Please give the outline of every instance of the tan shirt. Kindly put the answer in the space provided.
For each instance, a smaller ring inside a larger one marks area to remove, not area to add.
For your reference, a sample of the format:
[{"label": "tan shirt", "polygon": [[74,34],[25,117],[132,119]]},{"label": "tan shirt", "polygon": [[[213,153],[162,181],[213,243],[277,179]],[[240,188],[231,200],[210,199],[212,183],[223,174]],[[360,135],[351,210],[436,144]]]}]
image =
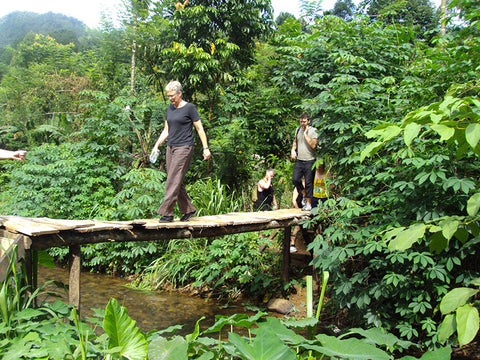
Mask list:
[{"label": "tan shirt", "polygon": [[[297,150],[298,156],[297,154],[297,159],[303,161],[315,160],[315,155],[314,150],[307,142],[305,138],[304,131],[301,126],[298,132],[296,140]],[[318,135],[315,128],[310,126],[308,130],[307,135],[313,139],[318,139]]]}]

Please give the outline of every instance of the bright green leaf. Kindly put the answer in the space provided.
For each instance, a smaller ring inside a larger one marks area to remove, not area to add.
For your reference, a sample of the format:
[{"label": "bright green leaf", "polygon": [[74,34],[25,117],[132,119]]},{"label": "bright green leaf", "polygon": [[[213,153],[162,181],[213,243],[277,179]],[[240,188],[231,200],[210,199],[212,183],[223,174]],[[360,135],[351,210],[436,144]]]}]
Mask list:
[{"label": "bright green leaf", "polygon": [[349,338],[351,339],[339,339],[335,337],[321,334],[316,337],[322,342],[322,353],[328,356],[354,360],[358,359],[383,360],[387,360],[391,359],[390,355],[378,348],[359,339]]},{"label": "bright green leaf", "polygon": [[167,338],[159,337],[150,342],[148,346],[148,360],[184,360],[188,359],[188,345],[183,338],[179,336],[175,336],[170,340],[165,339]]},{"label": "bright green leaf", "polygon": [[388,247],[390,251],[398,250],[402,251],[407,249],[411,247],[414,243],[424,236],[426,228],[425,224],[419,223],[411,226],[399,233],[394,239],[390,241]]},{"label": "bright green leaf", "polygon": [[440,348],[432,351],[428,351],[423,354],[419,360],[450,360],[451,358],[451,353],[452,351],[450,347],[443,347],[445,348]]},{"label": "bright green leaf", "polygon": [[399,126],[395,125],[391,125],[385,129],[382,135],[383,137],[383,141],[388,141],[396,137],[400,133],[402,129]]},{"label": "bright green leaf", "polygon": [[413,140],[417,137],[419,132],[421,128],[421,125],[416,123],[410,123],[405,127],[404,134],[404,141],[407,146],[410,146]]},{"label": "bright green leaf", "polygon": [[439,124],[434,124],[430,126],[432,127],[431,128],[439,134],[441,138],[440,139],[440,140],[445,141],[449,139],[455,134],[455,130],[454,128]]},{"label": "bright green leaf", "polygon": [[469,216],[475,216],[480,208],[480,193],[476,193],[469,198],[467,202],[467,212]]},{"label": "bright green leaf", "polygon": [[127,315],[126,308],[119,305],[117,299],[111,299],[107,305],[103,323],[103,327],[109,338],[108,347],[109,349],[118,348],[118,353],[132,360],[135,359],[144,359],[147,355],[147,342],[140,330],[136,326],[136,322]]},{"label": "bright green leaf", "polygon": [[442,343],[452,335],[453,335],[456,330],[456,323],[455,314],[447,314],[441,324],[439,328],[438,339],[440,343]]},{"label": "bright green leaf", "polygon": [[442,220],[439,225],[440,226],[442,227],[442,233],[444,237],[448,240],[450,240],[457,230],[459,225],[459,221],[450,219],[445,219],[447,220]]},{"label": "bright green leaf", "polygon": [[474,149],[477,145],[480,139],[480,124],[476,123],[472,124],[471,124],[466,128],[465,135],[466,139],[470,146]]},{"label": "bright green leaf", "polygon": [[460,346],[470,343],[475,337],[479,329],[479,325],[480,319],[478,311],[476,308],[469,304],[466,304],[456,310],[457,330],[458,341]]},{"label": "bright green leaf", "polygon": [[258,331],[253,343],[248,343],[237,334],[233,333],[229,333],[228,338],[230,342],[236,346],[236,352],[242,353],[243,358],[251,360],[295,360],[296,358],[295,352],[279,339],[274,332],[264,327]]},{"label": "bright green leaf", "polygon": [[360,162],[361,162],[367,157],[372,156],[377,153],[379,149],[383,146],[383,142],[373,142],[369,144],[362,150],[362,151],[360,155]]},{"label": "bright green leaf", "polygon": [[454,311],[462,305],[466,304],[467,300],[479,291],[471,288],[462,287],[453,289],[446,294],[443,298],[440,304],[440,310],[442,314],[446,314],[450,313]]}]

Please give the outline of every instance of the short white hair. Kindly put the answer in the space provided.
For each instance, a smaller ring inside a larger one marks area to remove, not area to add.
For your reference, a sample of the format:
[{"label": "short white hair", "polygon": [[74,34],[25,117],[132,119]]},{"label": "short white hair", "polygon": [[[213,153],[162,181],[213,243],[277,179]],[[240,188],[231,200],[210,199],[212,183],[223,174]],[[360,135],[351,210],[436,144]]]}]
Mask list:
[{"label": "short white hair", "polygon": [[166,91],[173,91],[176,93],[182,92],[183,90],[181,83],[178,81],[170,81],[166,86]]}]

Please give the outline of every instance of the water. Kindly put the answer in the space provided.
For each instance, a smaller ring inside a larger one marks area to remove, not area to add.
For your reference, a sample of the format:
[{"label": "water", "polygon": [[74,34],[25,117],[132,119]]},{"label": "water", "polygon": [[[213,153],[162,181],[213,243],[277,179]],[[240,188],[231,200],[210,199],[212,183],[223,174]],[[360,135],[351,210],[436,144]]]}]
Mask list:
[{"label": "water", "polygon": [[[81,295],[80,313],[83,321],[93,314],[92,308],[105,308],[111,298],[117,299],[120,305],[126,307],[128,315],[137,322],[137,326],[144,332],[152,330],[160,330],[175,325],[185,325],[182,329],[175,332],[179,335],[185,335],[191,333],[194,329],[195,323],[203,316],[207,317],[199,323],[202,331],[214,324],[216,315],[230,316],[236,313],[247,313],[241,305],[230,306],[226,308],[220,303],[214,300],[207,300],[197,297],[173,293],[149,292],[143,292],[126,287],[129,281],[113,276],[82,272],[80,289]],[[39,266],[38,275],[38,285],[50,280],[56,280],[68,285],[69,271],[61,268],[50,268]],[[68,303],[68,295],[62,292],[62,300]]]}]

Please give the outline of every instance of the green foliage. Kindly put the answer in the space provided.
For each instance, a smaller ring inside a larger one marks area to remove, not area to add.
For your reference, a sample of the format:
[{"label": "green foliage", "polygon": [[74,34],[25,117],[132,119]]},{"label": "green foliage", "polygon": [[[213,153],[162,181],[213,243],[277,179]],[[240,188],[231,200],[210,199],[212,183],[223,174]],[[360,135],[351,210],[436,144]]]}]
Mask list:
[{"label": "green foliage", "polygon": [[138,328],[135,321],[128,317],[125,307],[120,306],[116,299],[111,299],[106,307],[103,325],[105,332],[108,336],[108,353],[116,355],[120,357],[126,357],[129,359],[145,359],[147,355],[147,343],[145,337]]},{"label": "green foliage", "polygon": [[199,179],[192,184],[187,186],[187,189],[192,201],[197,208],[199,216],[224,214],[224,213],[240,211],[244,200],[235,190],[230,190],[229,187],[222,183],[220,179]]},{"label": "green foliage", "polygon": [[141,169],[133,169],[123,176],[120,180],[122,184],[122,188],[114,197],[111,203],[115,210],[112,214],[113,218],[121,220],[127,220],[147,218],[152,218],[157,216],[156,211],[164,194],[164,182],[166,178],[166,174],[155,169],[149,169],[143,168]]},{"label": "green foliage", "polygon": [[51,37],[31,33],[25,37],[11,53],[9,66],[3,75],[1,81],[0,100],[5,104],[0,111],[4,120],[0,129],[6,137],[2,136],[4,145],[25,148],[25,145],[35,146],[47,142],[58,142],[65,141],[79,127],[75,122],[75,115],[78,110],[79,93],[90,85],[89,80],[83,73],[83,64],[79,56],[74,52],[73,45],[60,45]]},{"label": "green foliage", "polygon": [[418,37],[424,38],[431,31],[436,29],[438,25],[438,16],[435,16],[434,10],[435,10],[431,2],[422,0],[393,1],[377,0],[367,0],[362,2],[363,7],[367,7],[367,13],[374,22],[376,20],[391,24],[398,24],[407,25],[413,27]]},{"label": "green foliage", "polygon": [[217,173],[220,179],[227,185],[232,188],[238,188],[243,184],[250,179],[251,173],[251,168],[253,161],[253,149],[250,145],[249,141],[247,124],[245,119],[229,119],[223,118],[218,120],[218,126],[211,132],[213,136],[212,145],[216,152],[222,154],[220,159],[216,160]]},{"label": "green foliage", "polygon": [[108,158],[96,156],[78,144],[65,143],[57,146],[47,144],[28,152],[28,160],[19,167],[15,167],[11,173],[11,180],[7,191],[2,191],[2,197],[6,203],[4,211],[9,214],[36,217],[46,217],[70,219],[88,219],[99,213],[108,213],[110,208],[110,202],[116,192],[111,182],[115,180],[116,166]]},{"label": "green foliage", "polygon": [[[318,320],[314,318],[282,321],[273,317],[265,317],[265,313],[260,312],[250,317],[244,314],[236,314],[229,317],[217,316],[214,324],[204,331],[200,332],[199,324],[203,317],[198,320],[193,333],[182,337],[176,335],[168,337],[164,334],[174,331],[178,326],[158,331],[151,331],[146,335],[141,332],[134,321],[128,316],[126,308],[119,305],[117,300],[111,299],[105,309],[102,322],[97,318],[91,318],[93,329],[87,324],[79,321],[76,309],[57,301],[52,304],[44,303],[38,308],[33,306],[40,290],[30,294],[17,280],[23,277],[23,272],[16,272],[16,259],[12,258],[0,295],[0,353],[2,359],[75,358],[85,359],[95,357],[141,359],[175,358],[200,357],[214,359],[238,358],[243,359],[287,359],[310,359],[325,356],[353,359],[393,359],[393,351],[408,349],[412,344],[387,333],[382,329],[352,329],[338,338],[322,334],[316,335],[314,339],[308,340],[299,334],[304,328],[316,325]],[[450,359],[451,348],[445,347],[426,353],[438,360]],[[229,329],[227,341],[222,340],[222,330],[226,325]],[[234,328],[248,331],[248,337],[233,332]],[[96,331],[99,324],[105,332],[97,336]],[[215,333],[219,333],[217,341],[211,335]],[[415,358],[409,356],[401,359],[408,360]],[[430,359],[424,355],[421,359]],[[101,316],[98,310],[96,317]]]},{"label": "green foliage", "polygon": [[[321,224],[322,231],[310,246],[317,256],[312,263],[319,269],[329,271],[333,282],[330,292],[331,303],[343,309],[350,309],[351,318],[377,326],[383,326],[408,339],[422,339],[427,346],[437,343],[438,319],[435,315],[436,306],[452,284],[458,284],[478,277],[478,268],[473,263],[478,241],[478,206],[476,173],[478,168],[476,123],[478,119],[478,75],[468,70],[468,62],[473,60],[478,68],[477,42],[461,33],[455,38],[439,39],[444,47],[424,49],[413,41],[412,34],[407,28],[365,23],[360,17],[346,24],[337,18],[325,17],[311,27],[311,35],[299,35],[296,42],[284,41],[285,66],[276,70],[276,82],[285,92],[305,94],[304,107],[310,112],[321,139],[318,155],[328,157],[335,175],[334,182],[342,197],[329,201],[326,213],[318,211],[313,221]],[[441,64],[450,68],[445,72],[436,72]],[[450,51],[455,54],[453,59],[446,54]]]},{"label": "green foliage", "polygon": [[[478,333],[480,321],[478,309],[478,301],[467,303],[469,299],[477,294],[479,290],[465,287],[456,288],[448,292],[443,298],[440,303],[440,312],[445,316],[439,330],[439,341],[443,343],[456,332],[459,346],[465,345],[471,342]],[[472,284],[478,286],[479,284],[479,278],[472,280]]]},{"label": "green foliage", "polygon": [[245,234],[238,234],[214,240],[206,247],[201,266],[191,272],[192,279],[195,279],[194,286],[207,286],[222,293],[221,297],[234,298],[241,293],[262,297],[265,292],[272,292],[272,289],[279,288],[279,269],[275,260],[279,255],[267,250],[262,251],[261,249],[272,245],[267,238],[258,237],[258,235],[249,233]]},{"label": "green foliage", "polygon": [[[38,296],[45,293],[43,289],[48,283],[44,284],[34,291],[25,285],[26,281],[23,261],[19,262],[21,266],[17,269],[16,249],[11,257],[0,292],[0,356],[4,359],[35,359],[48,357],[53,358],[75,358],[79,356],[80,344],[76,335],[80,328],[70,325],[67,321],[71,307],[59,301],[51,303],[42,303],[39,307],[35,306]],[[93,348],[89,348],[90,352],[95,353]],[[83,324],[81,329],[85,329],[87,325]]]},{"label": "green foliage", "polygon": [[266,292],[272,292],[274,288],[280,288],[278,261],[274,261],[279,255],[267,250],[259,250],[269,245],[269,239],[250,234],[237,234],[216,239],[210,242],[201,239],[177,240],[170,241],[167,249],[163,255],[151,264],[134,284],[137,288],[157,288],[168,283],[177,288],[191,283],[201,289],[214,289],[216,297],[229,298],[234,299],[243,293],[261,297]]},{"label": "green foliage", "polygon": [[199,239],[181,239],[169,241],[163,255],[154,260],[145,270],[131,285],[143,289],[156,289],[169,282],[174,287],[181,287],[193,281],[192,271],[199,268],[204,265],[204,254],[206,246],[206,241]]},{"label": "green foliage", "polygon": [[[136,273],[135,274],[139,273],[153,261],[163,254],[167,245],[163,242],[153,241],[151,242],[125,242],[112,244],[104,243],[92,244],[82,247],[82,266],[93,271],[104,273],[120,275]],[[64,259],[68,253],[67,249],[62,249],[59,248],[50,250],[50,253],[55,255],[59,260]]]}]

